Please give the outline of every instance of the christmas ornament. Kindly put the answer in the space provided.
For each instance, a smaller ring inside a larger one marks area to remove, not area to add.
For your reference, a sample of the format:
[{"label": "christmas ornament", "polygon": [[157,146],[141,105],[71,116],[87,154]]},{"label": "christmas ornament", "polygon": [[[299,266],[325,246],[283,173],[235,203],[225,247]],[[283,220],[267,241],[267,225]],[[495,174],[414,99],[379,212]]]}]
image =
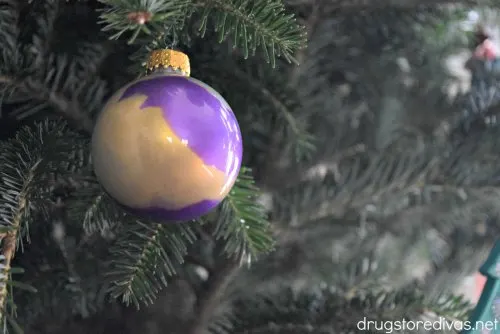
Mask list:
[{"label": "christmas ornament", "polygon": [[489,39],[486,39],[477,47],[474,53],[474,56],[478,59],[484,60],[487,61],[492,61],[496,59],[500,53],[495,43]]},{"label": "christmas ornament", "polygon": [[460,333],[465,334],[500,334],[500,241],[497,241],[488,258],[480,269],[480,273],[487,278],[484,288],[477,305],[467,325],[469,325]]},{"label": "christmas ornament", "polygon": [[200,81],[190,77],[190,66],[188,57],[184,53],[167,49],[152,51],[147,68],[154,73],[127,85],[113,95],[99,116],[92,137],[92,155],[95,174],[106,192],[128,211],[142,217],[149,217],[163,221],[188,220],[196,218],[209,212],[217,206],[229,192],[234,184],[241,166],[242,152],[242,142],[240,130],[235,116],[226,101],[212,88]]},{"label": "christmas ornament", "polygon": [[465,66],[472,74],[471,82],[472,86],[482,82],[487,79],[492,79],[497,80],[500,76],[500,49],[498,45],[498,41],[491,36],[493,35],[487,32],[486,28],[480,25],[475,32],[473,44],[474,48],[473,54],[466,63]]}]

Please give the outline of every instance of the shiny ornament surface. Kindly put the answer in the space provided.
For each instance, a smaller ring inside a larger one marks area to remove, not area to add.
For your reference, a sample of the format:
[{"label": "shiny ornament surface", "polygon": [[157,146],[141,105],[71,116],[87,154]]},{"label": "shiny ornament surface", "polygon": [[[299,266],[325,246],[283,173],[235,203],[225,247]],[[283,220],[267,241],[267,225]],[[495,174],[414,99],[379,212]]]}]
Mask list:
[{"label": "shiny ornament surface", "polygon": [[217,92],[203,82],[187,76],[171,74],[155,74],[131,83],[116,93],[105,106],[97,121],[92,138],[92,155],[95,173],[103,188],[121,205],[134,214],[166,221],[194,219],[209,212],[217,206],[229,192],[234,184],[241,166],[242,152],[242,140],[238,123],[229,105]]}]

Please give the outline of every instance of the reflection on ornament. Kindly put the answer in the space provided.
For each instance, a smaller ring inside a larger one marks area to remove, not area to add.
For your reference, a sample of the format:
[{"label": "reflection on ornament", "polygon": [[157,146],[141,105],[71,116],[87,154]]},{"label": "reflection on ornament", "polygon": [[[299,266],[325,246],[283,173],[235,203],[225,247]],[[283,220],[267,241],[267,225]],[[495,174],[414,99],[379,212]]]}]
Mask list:
[{"label": "reflection on ornament", "polygon": [[165,221],[194,219],[210,211],[220,203],[229,192],[234,184],[241,166],[242,150],[242,140],[238,123],[229,105],[215,90],[198,80],[179,74],[157,73],[129,84],[114,95],[102,111],[95,128],[92,141],[92,153],[95,173],[102,186],[116,201],[132,213]]}]

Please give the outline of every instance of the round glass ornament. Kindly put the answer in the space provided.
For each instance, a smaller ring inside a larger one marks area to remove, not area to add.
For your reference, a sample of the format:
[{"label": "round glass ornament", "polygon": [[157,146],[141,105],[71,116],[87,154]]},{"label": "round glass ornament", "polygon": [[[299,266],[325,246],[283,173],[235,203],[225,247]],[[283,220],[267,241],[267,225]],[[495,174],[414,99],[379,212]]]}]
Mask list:
[{"label": "round glass ornament", "polygon": [[228,104],[216,91],[201,81],[191,78],[189,60],[185,54],[173,50],[163,49],[152,52],[148,64],[148,69],[155,70],[153,74],[130,83],[114,94],[99,115],[92,137],[92,160],[96,177],[106,192],[128,211],[137,216],[151,218],[161,221],[184,221],[197,218],[211,211],[222,201],[232,188],[240,170],[243,150],[241,132],[235,116]]}]

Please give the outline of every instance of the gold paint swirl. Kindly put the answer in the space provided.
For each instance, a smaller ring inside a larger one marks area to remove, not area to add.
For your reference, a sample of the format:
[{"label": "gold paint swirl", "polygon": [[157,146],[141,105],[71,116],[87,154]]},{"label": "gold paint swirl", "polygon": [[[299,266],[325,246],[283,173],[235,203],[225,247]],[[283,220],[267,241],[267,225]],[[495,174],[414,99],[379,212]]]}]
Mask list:
[{"label": "gold paint swirl", "polygon": [[92,147],[94,170],[104,188],[120,203],[133,208],[160,207],[168,209],[179,209],[206,200],[222,200],[231,188],[226,185],[228,179],[222,171],[204,164],[203,160],[188,147],[186,142],[176,136],[165,120],[161,109],[157,107],[141,108],[147,96],[133,96],[123,100],[112,99],[105,108],[97,122],[92,141]]}]

